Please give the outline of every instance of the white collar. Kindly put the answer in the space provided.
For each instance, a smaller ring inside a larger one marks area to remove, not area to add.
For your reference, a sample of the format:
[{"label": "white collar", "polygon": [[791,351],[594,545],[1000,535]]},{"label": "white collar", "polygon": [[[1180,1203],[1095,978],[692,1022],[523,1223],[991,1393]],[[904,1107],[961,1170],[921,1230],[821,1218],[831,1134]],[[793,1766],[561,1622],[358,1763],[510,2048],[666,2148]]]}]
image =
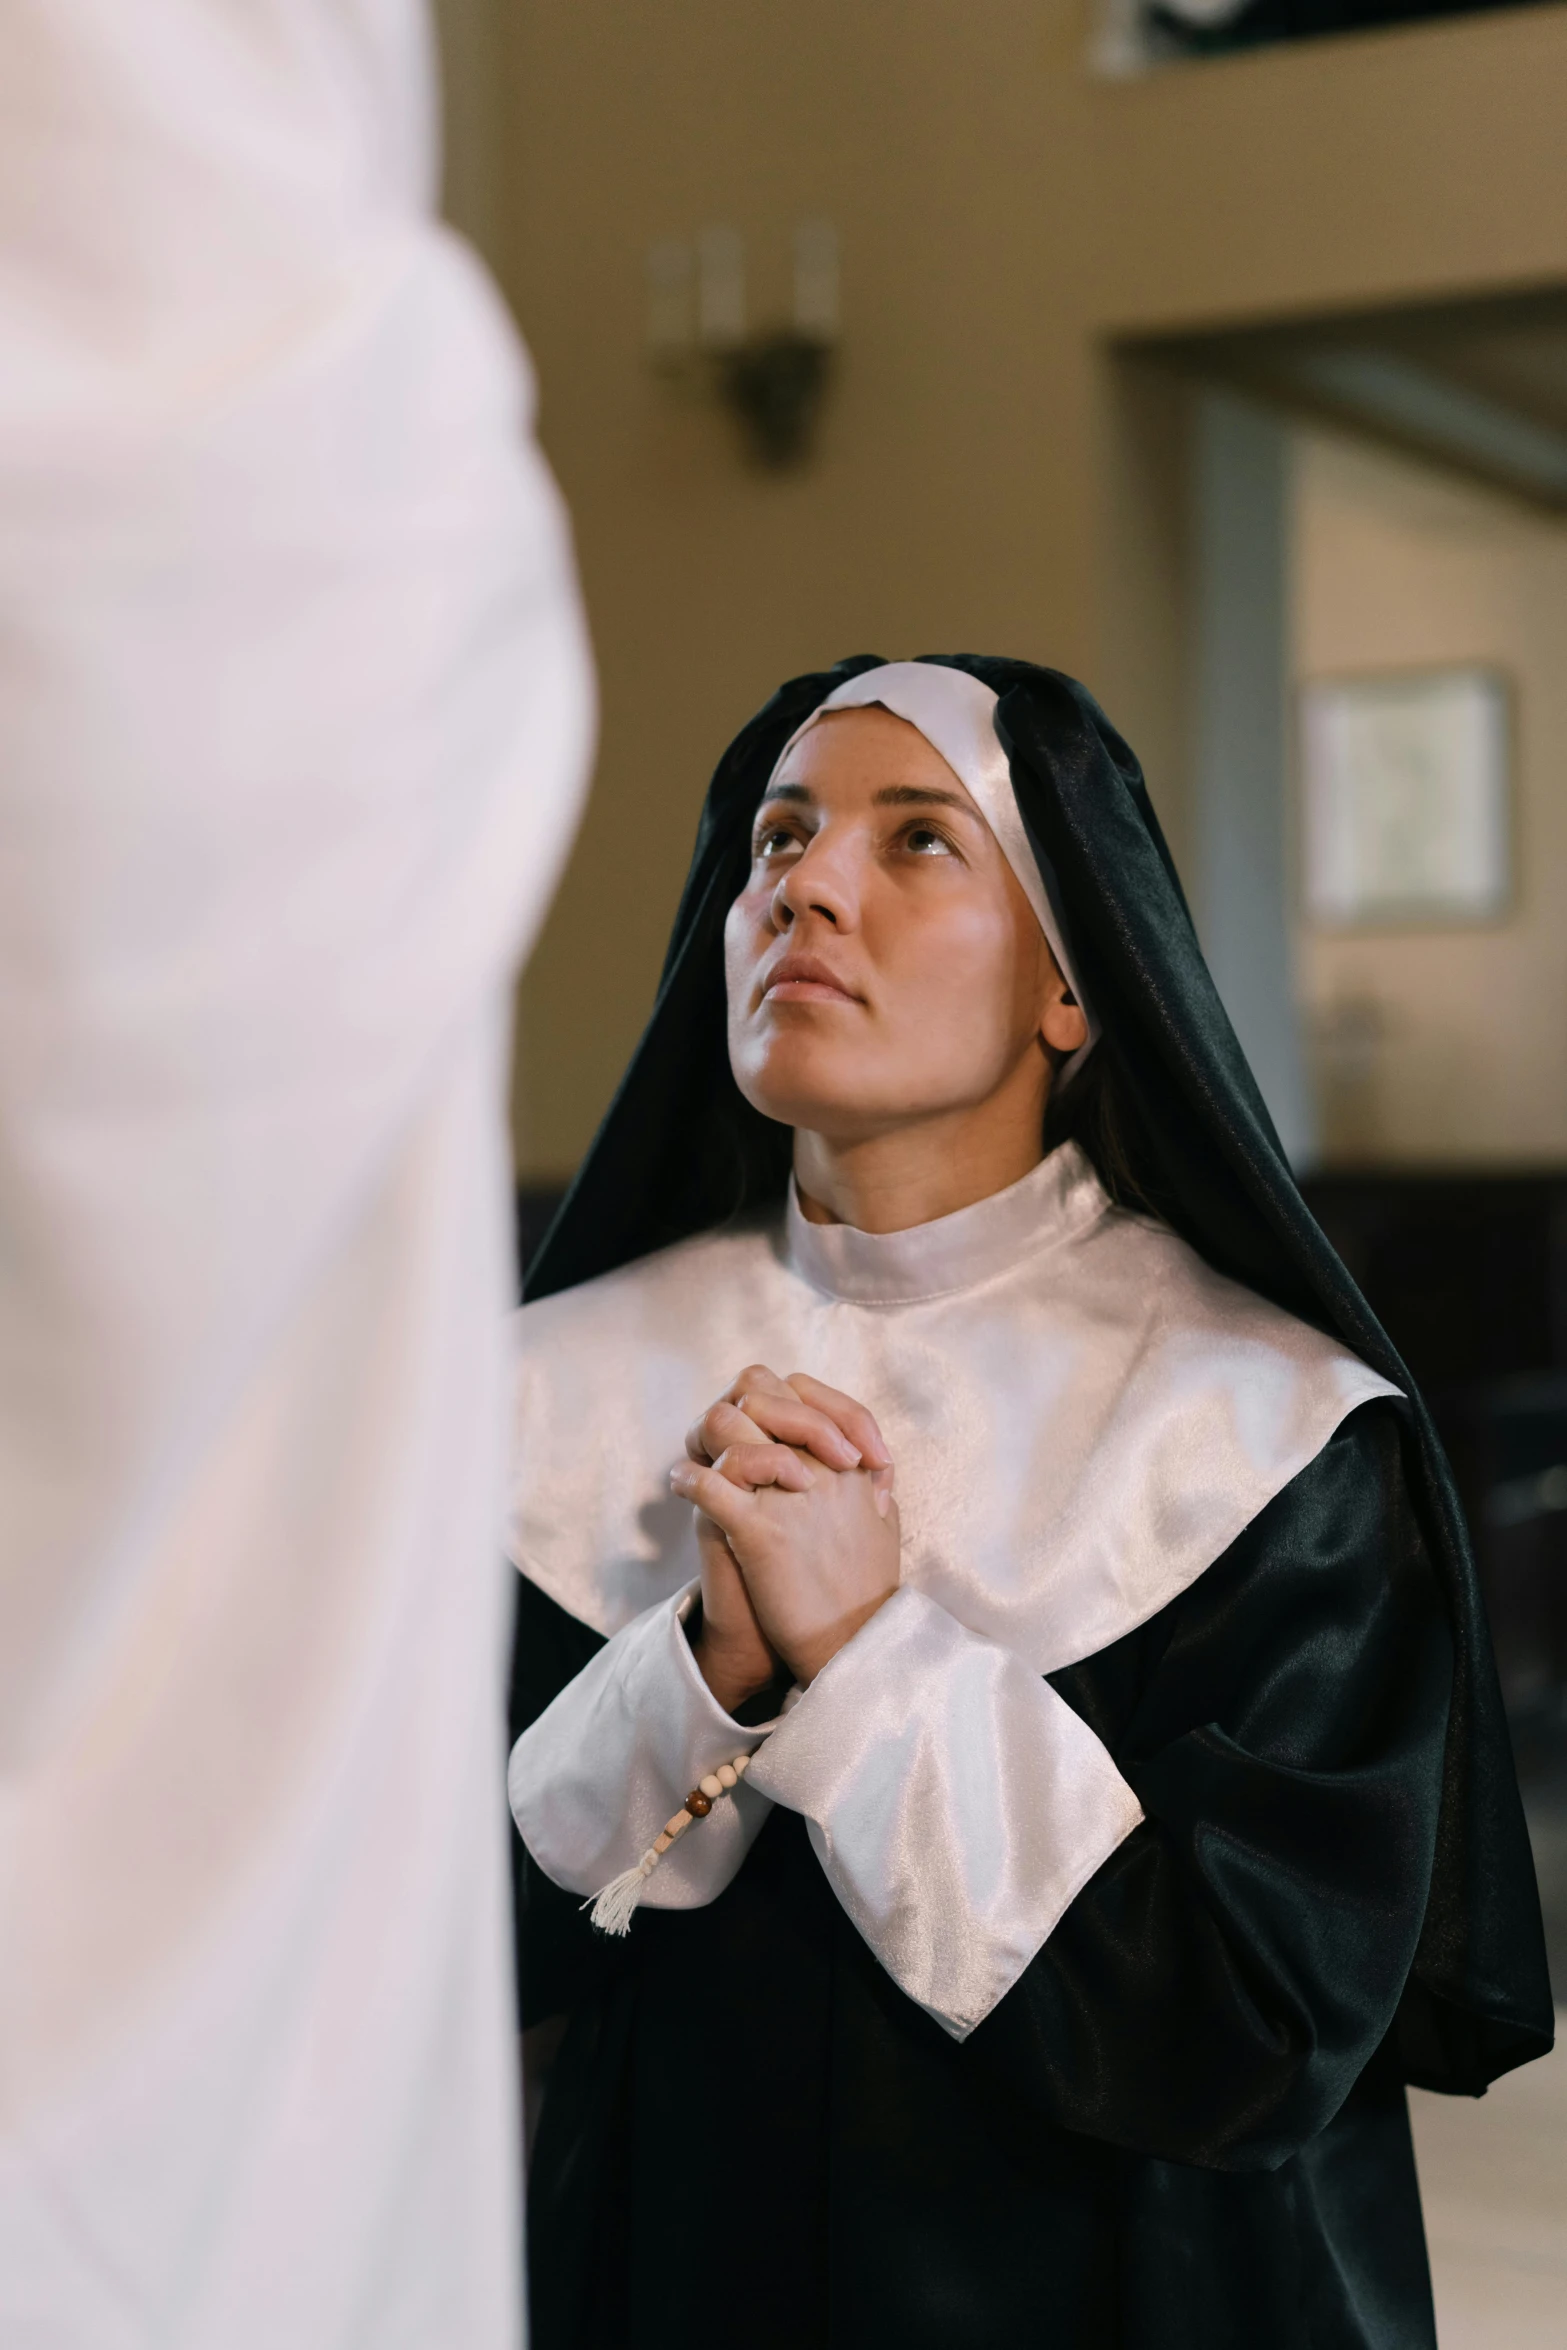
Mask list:
[{"label": "white collar", "polygon": [[1110,1205],[1097,1178],[1077,1144],[1067,1142],[1008,1188],[934,1221],[886,1234],[869,1233],[845,1224],[821,1224],[806,1219],[791,1179],[785,1222],[785,1249],[790,1266],[818,1292],[859,1305],[907,1305],[967,1290],[1017,1269],[1023,1261],[1085,1232]]}]

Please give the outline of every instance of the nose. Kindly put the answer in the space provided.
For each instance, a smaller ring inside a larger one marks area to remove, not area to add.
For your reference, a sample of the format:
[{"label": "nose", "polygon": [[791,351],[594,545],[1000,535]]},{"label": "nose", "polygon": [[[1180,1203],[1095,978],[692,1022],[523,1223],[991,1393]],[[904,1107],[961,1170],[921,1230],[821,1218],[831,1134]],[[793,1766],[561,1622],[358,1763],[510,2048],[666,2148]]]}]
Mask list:
[{"label": "nose", "polygon": [[780,933],[789,930],[800,916],[812,915],[822,919],[833,931],[846,932],[856,927],[858,912],[858,881],[846,844],[829,843],[825,831],[818,832],[776,884],[770,907],[773,924]]}]

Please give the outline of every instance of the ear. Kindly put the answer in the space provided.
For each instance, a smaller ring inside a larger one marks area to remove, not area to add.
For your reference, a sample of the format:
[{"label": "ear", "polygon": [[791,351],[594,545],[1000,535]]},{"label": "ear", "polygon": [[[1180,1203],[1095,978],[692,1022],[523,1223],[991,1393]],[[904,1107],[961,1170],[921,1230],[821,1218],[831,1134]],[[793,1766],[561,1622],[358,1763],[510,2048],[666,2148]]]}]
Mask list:
[{"label": "ear", "polygon": [[1068,1057],[1080,1049],[1088,1040],[1088,1025],[1084,1014],[1047,949],[1046,956],[1048,971],[1044,1002],[1040,1018],[1040,1035],[1053,1054]]}]

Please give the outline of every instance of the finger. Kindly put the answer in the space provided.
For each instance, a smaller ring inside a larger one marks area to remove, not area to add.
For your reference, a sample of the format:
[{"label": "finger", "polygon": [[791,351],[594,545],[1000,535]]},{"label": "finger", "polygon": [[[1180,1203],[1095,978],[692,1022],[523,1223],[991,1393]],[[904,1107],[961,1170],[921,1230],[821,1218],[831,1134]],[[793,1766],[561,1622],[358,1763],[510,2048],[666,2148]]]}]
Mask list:
[{"label": "finger", "polygon": [[765,1440],[766,1431],[728,1400],[720,1400],[703,1414],[686,1433],[685,1443],[688,1457],[705,1464],[711,1464],[727,1446],[739,1442]]},{"label": "finger", "polygon": [[693,1512],[699,1552],[704,1573],[726,1570],[737,1578],[741,1574],[734,1554],[722,1529],[702,1512]]},{"label": "finger", "polygon": [[712,1465],[718,1472],[732,1483],[750,1490],[772,1485],[785,1491],[802,1492],[810,1490],[816,1481],[809,1464],[787,1446],[763,1442],[739,1444],[726,1449]]},{"label": "finger", "polygon": [[826,1414],[859,1451],[866,1465],[874,1469],[891,1468],[892,1457],[874,1417],[863,1404],[805,1373],[791,1373],[788,1385],[803,1401]]},{"label": "finger", "polygon": [[[805,1403],[787,1385],[781,1393],[748,1392],[740,1418],[752,1422],[766,1435],[813,1454],[825,1466],[837,1470],[857,1469],[862,1464],[862,1454],[827,1414]],[[736,1411],[736,1406],[725,1405],[717,1408],[727,1413]]]},{"label": "finger", "polygon": [[728,1538],[742,1537],[754,1518],[757,1505],[751,1492],[732,1483],[713,1467],[682,1460],[670,1469],[669,1478],[671,1489],[713,1521]]},{"label": "finger", "polygon": [[784,1394],[789,1392],[788,1383],[765,1365],[754,1363],[745,1368],[725,1392],[724,1400],[736,1405],[748,1393]]}]

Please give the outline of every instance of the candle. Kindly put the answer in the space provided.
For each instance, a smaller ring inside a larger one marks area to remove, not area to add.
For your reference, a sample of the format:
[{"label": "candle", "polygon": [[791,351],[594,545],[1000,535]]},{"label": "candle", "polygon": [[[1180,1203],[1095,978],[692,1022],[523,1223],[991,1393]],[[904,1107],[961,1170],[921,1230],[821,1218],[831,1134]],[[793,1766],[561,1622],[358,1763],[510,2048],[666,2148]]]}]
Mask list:
[{"label": "candle", "polygon": [[713,225],[701,231],[698,241],[698,275],[697,304],[699,340],[705,348],[717,350],[732,348],[745,340],[745,271],[743,242],[738,230]]},{"label": "candle", "polygon": [[652,245],[647,256],[648,346],[653,362],[668,364],[685,358],[694,340],[694,258],[688,241],[668,238]]}]

